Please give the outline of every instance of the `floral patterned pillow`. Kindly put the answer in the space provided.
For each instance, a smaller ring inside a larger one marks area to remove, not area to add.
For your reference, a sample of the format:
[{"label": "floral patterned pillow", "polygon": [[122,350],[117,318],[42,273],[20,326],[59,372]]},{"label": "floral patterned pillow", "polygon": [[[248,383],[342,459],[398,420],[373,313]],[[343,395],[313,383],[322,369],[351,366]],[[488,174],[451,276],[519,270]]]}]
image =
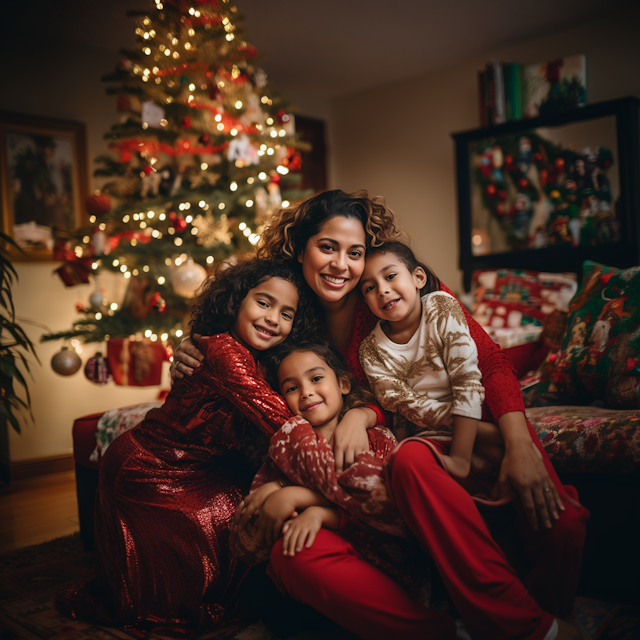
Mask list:
[{"label": "floral patterned pillow", "polygon": [[554,404],[588,405],[597,399],[610,409],[640,409],[640,266],[622,270],[586,261],[583,268],[583,281],[579,291],[570,303],[568,326],[559,351],[550,354],[540,370],[542,382],[536,386],[527,399],[528,406],[540,406]]},{"label": "floral patterned pillow", "polygon": [[109,445],[121,434],[131,429],[143,421],[148,411],[154,408],[158,408],[163,405],[164,400],[159,400],[140,404],[123,407],[111,410],[102,415],[98,422],[96,433],[96,439],[97,445],[90,457],[91,461],[98,462],[104,454]]}]

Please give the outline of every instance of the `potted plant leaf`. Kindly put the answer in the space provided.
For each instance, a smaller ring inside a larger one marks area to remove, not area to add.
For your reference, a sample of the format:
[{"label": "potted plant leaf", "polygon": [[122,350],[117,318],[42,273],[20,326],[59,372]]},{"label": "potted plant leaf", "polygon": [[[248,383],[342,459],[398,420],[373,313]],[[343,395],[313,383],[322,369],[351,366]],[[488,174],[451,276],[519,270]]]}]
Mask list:
[{"label": "potted plant leaf", "polygon": [[[27,382],[18,366],[20,362],[26,371],[30,372],[27,356],[30,352],[39,361],[33,344],[17,321],[11,289],[18,278],[16,271],[8,257],[7,243],[21,250],[12,238],[0,231],[0,481],[10,482],[9,463],[8,424],[19,434],[20,426],[16,414],[22,409],[28,410],[33,420],[30,406],[31,402]],[[16,394],[21,387],[26,401]]]}]

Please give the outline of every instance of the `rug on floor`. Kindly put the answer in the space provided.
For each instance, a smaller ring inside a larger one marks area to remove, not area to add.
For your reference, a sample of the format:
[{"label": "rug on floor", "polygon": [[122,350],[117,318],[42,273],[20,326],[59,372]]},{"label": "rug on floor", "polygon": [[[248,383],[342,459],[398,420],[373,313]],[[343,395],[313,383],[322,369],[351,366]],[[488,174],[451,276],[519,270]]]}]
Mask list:
[{"label": "rug on floor", "polygon": [[[93,571],[94,554],[83,550],[79,535],[75,534],[45,543],[0,554],[0,640],[44,640],[129,639],[135,636],[120,629],[102,627],[64,618],[54,607],[54,596],[68,586],[89,577]],[[638,640],[640,636],[640,607],[636,607],[578,597],[574,614],[595,640]],[[278,640],[260,621],[199,635],[198,640],[221,638],[241,640]],[[306,632],[291,640],[321,640],[328,635],[318,632]],[[355,637],[347,632],[341,637],[332,629],[331,638],[337,640],[350,640]],[[146,636],[150,639],[164,640],[167,636],[152,633]]]}]

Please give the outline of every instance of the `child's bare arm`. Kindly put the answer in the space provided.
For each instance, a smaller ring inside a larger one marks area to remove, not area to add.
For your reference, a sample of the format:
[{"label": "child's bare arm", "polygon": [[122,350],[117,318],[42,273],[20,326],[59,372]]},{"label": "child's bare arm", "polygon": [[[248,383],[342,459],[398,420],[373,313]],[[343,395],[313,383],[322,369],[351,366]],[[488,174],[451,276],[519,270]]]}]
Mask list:
[{"label": "child's bare arm", "polygon": [[282,484],[279,481],[275,480],[264,484],[244,498],[234,515],[234,521],[241,530],[253,515],[258,513],[267,498],[274,492],[282,488]]},{"label": "child's bare arm", "polygon": [[262,506],[258,518],[258,537],[265,539],[270,547],[281,534],[282,526],[286,520],[291,518],[300,511],[312,506],[330,506],[331,504],[322,494],[302,486],[287,486],[269,495]]},{"label": "child's bare arm", "polygon": [[504,444],[504,440],[498,426],[492,423],[483,421],[479,421],[476,439],[476,442],[484,444]]},{"label": "child's bare arm", "polygon": [[337,528],[340,523],[340,516],[339,511],[336,507],[316,506],[311,506],[301,514],[295,518],[284,523],[282,530],[283,534],[283,555],[294,556],[296,552],[302,551],[303,547],[310,548],[313,543],[319,530],[324,526],[330,528]]},{"label": "child's bare arm", "polygon": [[478,428],[478,420],[464,416],[453,415],[453,436],[449,456],[453,467],[449,471],[458,476],[465,477],[469,474],[472,453]]}]

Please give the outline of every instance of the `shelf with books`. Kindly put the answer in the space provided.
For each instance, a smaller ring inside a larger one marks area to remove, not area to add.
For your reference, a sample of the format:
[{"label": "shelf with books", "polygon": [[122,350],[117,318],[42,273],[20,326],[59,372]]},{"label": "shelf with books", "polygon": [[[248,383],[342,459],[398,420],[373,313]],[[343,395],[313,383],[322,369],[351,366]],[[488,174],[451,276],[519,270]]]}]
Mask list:
[{"label": "shelf with books", "polygon": [[525,65],[515,62],[489,61],[484,70],[478,72],[480,126],[485,127],[542,115],[546,115],[586,105],[586,57],[582,54],[561,59],[557,59],[545,62]]}]

